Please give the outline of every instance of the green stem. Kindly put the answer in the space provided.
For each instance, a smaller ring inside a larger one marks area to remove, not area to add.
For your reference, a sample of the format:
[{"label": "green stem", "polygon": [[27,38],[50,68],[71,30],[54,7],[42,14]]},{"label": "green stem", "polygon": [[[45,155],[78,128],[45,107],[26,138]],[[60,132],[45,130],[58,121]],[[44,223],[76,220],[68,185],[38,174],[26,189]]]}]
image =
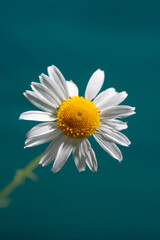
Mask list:
[{"label": "green stem", "polygon": [[38,165],[39,162],[42,155],[41,153],[41,155],[32,160],[27,166],[22,169],[16,171],[15,177],[13,179],[5,188],[0,191],[0,208],[2,208],[7,207],[10,202],[10,199],[9,201],[8,196],[21,184],[22,184],[27,177],[31,178],[33,180],[37,180],[37,176],[32,172]]}]

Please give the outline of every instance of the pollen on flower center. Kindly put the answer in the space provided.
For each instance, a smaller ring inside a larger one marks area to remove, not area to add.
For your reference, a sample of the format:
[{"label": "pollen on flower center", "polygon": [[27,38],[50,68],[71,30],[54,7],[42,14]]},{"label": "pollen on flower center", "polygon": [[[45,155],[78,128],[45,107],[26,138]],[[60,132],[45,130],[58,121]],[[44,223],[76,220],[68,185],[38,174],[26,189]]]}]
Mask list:
[{"label": "pollen on flower center", "polygon": [[69,98],[64,102],[62,103],[57,111],[57,117],[56,117],[58,125],[64,134],[71,138],[80,139],[86,138],[92,135],[98,128],[100,120],[99,112],[98,109],[95,104],[88,99],[82,98],[84,97],[74,96],[76,97]]}]

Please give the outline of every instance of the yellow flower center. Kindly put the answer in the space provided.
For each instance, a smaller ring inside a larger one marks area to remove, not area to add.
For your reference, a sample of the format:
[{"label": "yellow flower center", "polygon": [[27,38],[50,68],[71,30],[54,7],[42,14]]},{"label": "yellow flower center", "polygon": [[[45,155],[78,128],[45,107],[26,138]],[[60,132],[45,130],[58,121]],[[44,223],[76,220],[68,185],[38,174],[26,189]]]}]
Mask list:
[{"label": "yellow flower center", "polygon": [[62,103],[57,111],[57,115],[56,120],[57,120],[57,124],[65,135],[71,138],[80,139],[86,138],[92,135],[98,128],[100,120],[99,112],[95,104],[88,99],[82,98],[84,97],[74,96],[76,97],[69,98],[64,102]]}]

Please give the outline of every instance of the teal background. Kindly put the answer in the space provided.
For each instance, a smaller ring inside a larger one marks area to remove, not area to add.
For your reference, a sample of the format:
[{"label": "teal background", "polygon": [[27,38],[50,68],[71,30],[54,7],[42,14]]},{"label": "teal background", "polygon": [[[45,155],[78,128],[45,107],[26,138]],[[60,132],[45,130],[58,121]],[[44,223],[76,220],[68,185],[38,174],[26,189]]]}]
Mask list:
[{"label": "teal background", "polygon": [[42,72],[46,74],[47,66],[54,64],[59,68],[67,79],[72,79],[79,87],[81,96],[84,92],[86,85],[92,73],[99,68],[104,69],[106,77],[103,90],[109,87],[114,87],[119,91],[126,90],[129,95],[124,103],[136,107],[137,114],[128,118],[129,128],[123,132],[130,138],[132,144],[129,148],[121,147],[124,159],[120,164],[101,149],[95,141],[90,140],[98,158],[98,173],[93,173],[88,170],[82,173],[78,173],[71,156],[61,171],[54,175],[50,170],[52,165],[43,168],[39,166],[35,172],[40,179],[35,183],[28,179],[11,195],[12,201],[8,208],[0,210],[0,240],[16,240],[68,239],[90,239],[94,240],[101,239],[115,240],[150,239],[160,239],[160,194],[159,121],[160,114],[159,103],[160,71],[160,0],[135,0],[63,1],[46,0],[42,1],[1,1],[0,14],[0,73],[1,133],[0,141],[1,151],[0,188],[4,187],[13,177],[16,170],[25,166],[35,157],[45,150],[47,144],[23,150],[26,132],[36,123],[27,121],[18,121],[19,116],[22,112],[35,109],[24,97],[22,93],[27,89],[29,90],[31,81],[38,81],[38,77]]}]

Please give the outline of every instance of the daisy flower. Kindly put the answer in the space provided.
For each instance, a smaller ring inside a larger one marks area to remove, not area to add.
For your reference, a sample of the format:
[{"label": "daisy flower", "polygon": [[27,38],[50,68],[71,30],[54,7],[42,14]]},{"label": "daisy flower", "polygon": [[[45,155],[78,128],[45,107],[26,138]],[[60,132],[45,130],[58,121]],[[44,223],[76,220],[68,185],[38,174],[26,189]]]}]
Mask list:
[{"label": "daisy flower", "polygon": [[84,97],[78,95],[78,87],[71,81],[66,81],[64,77],[57,67],[51,65],[48,69],[48,76],[44,74],[39,75],[40,83],[32,82],[31,85],[32,91],[27,91],[23,94],[32,104],[43,111],[28,111],[21,114],[19,119],[44,122],[35,126],[26,134],[27,138],[25,143],[25,147],[33,147],[47,142],[52,141],[49,145],[41,158],[40,163],[43,167],[49,164],[54,160],[52,171],[55,172],[59,171],[63,166],[72,152],[73,158],[76,166],[79,171],[84,171],[87,165],[92,172],[97,171],[97,162],[95,153],[87,137],[93,136],[98,143],[106,152],[119,161],[122,161],[122,155],[116,143],[127,147],[130,143],[129,139],[119,131],[127,128],[127,123],[117,119],[124,118],[134,114],[135,108],[128,106],[119,104],[124,101],[127,96],[125,91],[117,93],[114,88],[110,88],[98,94],[104,82],[104,72],[99,69],[91,76],[86,88]]}]

